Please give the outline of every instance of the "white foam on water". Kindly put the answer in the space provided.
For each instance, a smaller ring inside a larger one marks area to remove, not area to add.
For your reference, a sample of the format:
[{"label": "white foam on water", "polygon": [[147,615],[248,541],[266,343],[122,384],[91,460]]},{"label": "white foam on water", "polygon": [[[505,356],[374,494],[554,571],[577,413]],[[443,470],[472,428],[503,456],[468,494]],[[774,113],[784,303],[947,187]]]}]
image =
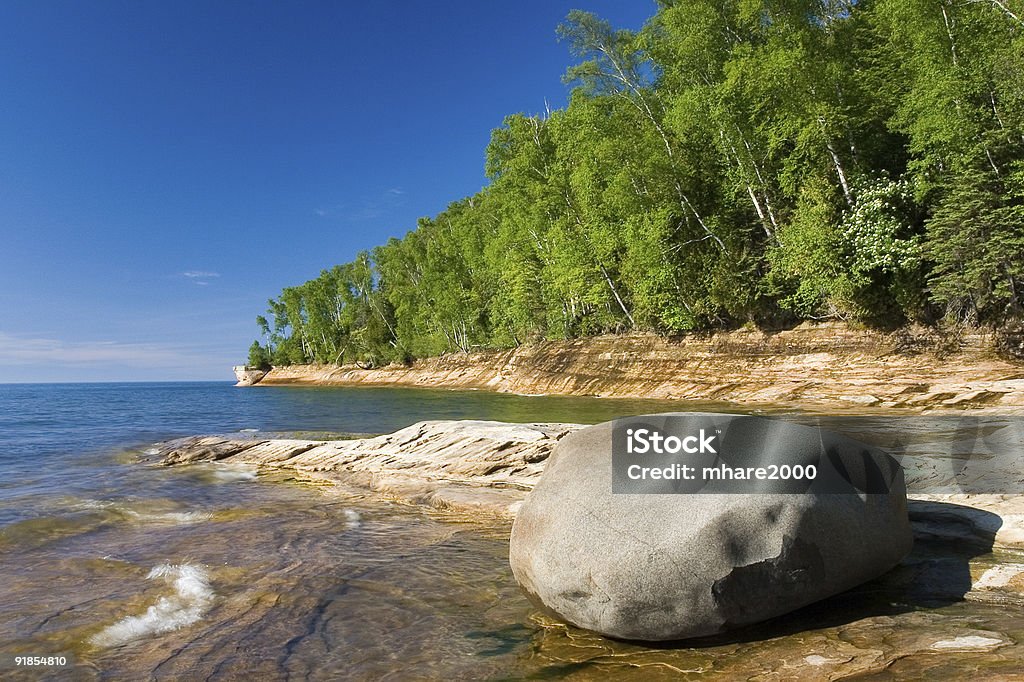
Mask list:
[{"label": "white foam on water", "polygon": [[1013,578],[1024,571],[1024,564],[1006,564],[996,566],[985,571],[974,585],[973,589],[983,589],[1003,587],[1007,585]]},{"label": "white foam on water", "polygon": [[259,429],[251,428],[245,428],[243,429],[239,429],[238,433],[255,433],[259,432]]},{"label": "white foam on water", "polygon": [[144,454],[150,456],[154,456],[160,454],[160,449],[156,447],[151,447],[145,450],[144,449]]},{"label": "white foam on water", "polygon": [[172,593],[161,597],[142,614],[125,617],[90,638],[89,643],[97,647],[108,648],[122,645],[141,638],[171,632],[192,624],[200,620],[212,606],[216,594],[210,586],[207,572],[200,566],[192,564],[162,564],[152,568],[146,579],[162,579],[172,587]]},{"label": "white foam on water", "polygon": [[185,525],[207,521],[212,517],[212,513],[195,511],[183,512],[142,512],[129,509],[124,510],[125,515],[140,522],[161,523],[179,525]]},{"label": "white foam on water", "polygon": [[350,527],[356,528],[360,526],[362,518],[358,511],[351,509],[344,509],[344,515]]},{"label": "white foam on water", "polygon": [[157,523],[179,525],[184,525],[208,521],[212,516],[210,512],[190,511],[185,512],[148,510],[133,508],[130,503],[115,501],[95,500],[87,499],[75,503],[72,508],[82,510],[99,510],[110,511],[129,520],[145,523]]},{"label": "white foam on water", "polygon": [[250,465],[240,464],[219,464],[211,470],[210,475],[215,482],[224,483],[247,481],[256,480],[258,471],[256,467]]},{"label": "white foam on water", "polygon": [[67,506],[71,509],[78,510],[87,510],[108,509],[116,507],[117,503],[109,501],[94,500],[89,499],[74,501]]}]

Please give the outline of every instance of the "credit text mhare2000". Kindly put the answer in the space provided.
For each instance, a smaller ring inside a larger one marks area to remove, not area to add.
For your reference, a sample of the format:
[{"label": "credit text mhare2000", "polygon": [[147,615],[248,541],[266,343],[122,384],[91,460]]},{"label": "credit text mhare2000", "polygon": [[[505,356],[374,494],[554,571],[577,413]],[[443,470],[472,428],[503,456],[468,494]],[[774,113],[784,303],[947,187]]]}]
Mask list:
[{"label": "credit text mhare2000", "polygon": [[[627,476],[632,480],[729,480],[813,480],[817,474],[817,467],[813,464],[780,465],[772,464],[765,467],[731,467],[723,462],[715,467],[699,467],[678,463],[664,467],[644,467],[634,463],[627,468]],[[714,444],[716,435],[708,435],[704,429],[700,429],[698,434],[682,437],[664,436],[657,431],[641,428],[627,430],[627,451],[632,454],[678,454],[682,452],[690,454],[704,453],[717,454]]]},{"label": "credit text mhare2000", "polygon": [[899,463],[892,457],[879,449],[822,428],[755,416],[702,413],[637,416],[616,420],[611,431],[612,487],[614,493],[635,494],[761,494],[884,493],[902,474]]}]

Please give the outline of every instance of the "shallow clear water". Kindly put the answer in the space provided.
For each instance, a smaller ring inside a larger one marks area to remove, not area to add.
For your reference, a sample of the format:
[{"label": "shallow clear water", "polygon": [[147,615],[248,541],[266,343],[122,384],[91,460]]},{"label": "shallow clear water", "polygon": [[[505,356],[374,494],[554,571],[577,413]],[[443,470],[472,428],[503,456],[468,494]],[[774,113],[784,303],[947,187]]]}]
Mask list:
[{"label": "shallow clear water", "polygon": [[[75,674],[122,677],[166,670],[175,677],[219,669],[279,674],[344,669],[354,675],[378,676],[403,670],[482,670],[480,661],[514,648],[509,642],[529,641],[529,607],[512,584],[506,562],[508,527],[458,519],[340,489],[323,490],[256,476],[254,470],[220,465],[167,468],[139,463],[139,455],[154,442],[182,435],[247,431],[383,433],[426,419],[479,418],[512,421],[598,421],[666,406],[643,401],[620,401],[409,389],[264,387],[242,391],[227,383],[141,384],[0,385],[0,612],[0,654],[39,655],[70,652],[78,663]],[[495,625],[489,611],[502,613]]]},{"label": "shallow clear water", "polygon": [[[612,641],[560,625],[535,610],[519,592],[507,566],[508,525],[389,502],[357,489],[312,487],[289,481],[284,472],[260,476],[243,466],[209,465],[168,468],[139,463],[139,456],[151,443],[174,436],[247,430],[376,433],[391,431],[422,419],[476,418],[527,421],[597,422],[623,415],[682,409],[679,403],[536,397],[394,388],[235,388],[226,383],[181,384],[0,385],[0,656],[69,654],[75,667],[21,675],[82,679],[276,679],[397,679],[614,678],[771,676],[809,655],[858,662],[861,650],[876,650],[893,659],[883,678],[912,678],[936,670],[954,676],[978,670],[1001,674],[1017,669],[1024,658],[1024,620],[1019,606],[962,601],[957,593],[965,573],[1024,559],[970,548],[919,547],[910,561],[889,577],[732,639],[685,646],[648,647]],[[936,655],[929,643],[967,632],[997,633],[1007,641],[995,651]]]}]

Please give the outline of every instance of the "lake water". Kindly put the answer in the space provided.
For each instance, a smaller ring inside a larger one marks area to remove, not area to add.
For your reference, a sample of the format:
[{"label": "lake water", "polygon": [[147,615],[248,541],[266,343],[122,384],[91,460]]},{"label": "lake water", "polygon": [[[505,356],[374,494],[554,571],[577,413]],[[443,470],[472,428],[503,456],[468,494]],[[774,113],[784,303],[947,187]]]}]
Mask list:
[{"label": "lake water", "polygon": [[[977,569],[1021,560],[968,548],[953,556],[946,548],[920,547],[906,569],[926,587],[914,591],[890,582],[842,595],[729,641],[653,648],[613,641],[566,627],[537,612],[517,589],[507,565],[508,525],[386,501],[358,489],[313,487],[237,466],[213,465],[167,468],[140,463],[140,456],[157,441],[197,433],[274,432],[383,433],[426,419],[466,418],[595,423],[619,416],[682,409],[681,403],[503,395],[480,392],[385,388],[235,388],[227,383],[0,385],[0,666],[0,674],[61,679],[332,679],[709,678],[768,674],[786,660],[834,652],[854,662],[859,654],[842,653],[860,638],[889,653],[907,648],[907,632],[926,639],[964,631],[997,633],[1009,642],[996,651],[940,657],[927,650],[900,657],[885,671],[885,679],[981,670],[1002,674],[1024,661],[1024,618],[1019,607],[962,601],[943,588],[945,572],[969,563]],[[66,656],[67,668],[12,672],[8,661],[13,656]],[[720,405],[687,405],[698,409],[725,409]]]}]

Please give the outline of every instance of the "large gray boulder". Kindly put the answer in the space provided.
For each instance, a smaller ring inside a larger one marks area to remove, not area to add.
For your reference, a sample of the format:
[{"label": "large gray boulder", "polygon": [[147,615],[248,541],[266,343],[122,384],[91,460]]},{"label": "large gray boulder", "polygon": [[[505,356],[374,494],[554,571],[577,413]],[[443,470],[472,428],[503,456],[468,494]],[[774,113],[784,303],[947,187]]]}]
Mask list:
[{"label": "large gray boulder", "polygon": [[[538,484],[519,510],[511,533],[510,562],[515,577],[534,602],[576,626],[619,639],[668,640],[705,636],[775,617],[875,578],[895,566],[910,550],[912,543],[902,471],[897,463],[882,452],[834,434],[779,421],[729,415],[688,415],[693,425],[719,433],[718,452],[706,462],[737,461],[765,464],[796,452],[806,459],[820,456],[821,469],[840,470],[849,482],[841,492],[780,492],[764,482],[745,484],[766,492],[722,493],[696,491],[655,494],[613,494],[613,478],[623,473],[612,465],[613,422],[573,432],[559,442]],[[721,442],[732,436],[732,450],[725,454]]]}]

